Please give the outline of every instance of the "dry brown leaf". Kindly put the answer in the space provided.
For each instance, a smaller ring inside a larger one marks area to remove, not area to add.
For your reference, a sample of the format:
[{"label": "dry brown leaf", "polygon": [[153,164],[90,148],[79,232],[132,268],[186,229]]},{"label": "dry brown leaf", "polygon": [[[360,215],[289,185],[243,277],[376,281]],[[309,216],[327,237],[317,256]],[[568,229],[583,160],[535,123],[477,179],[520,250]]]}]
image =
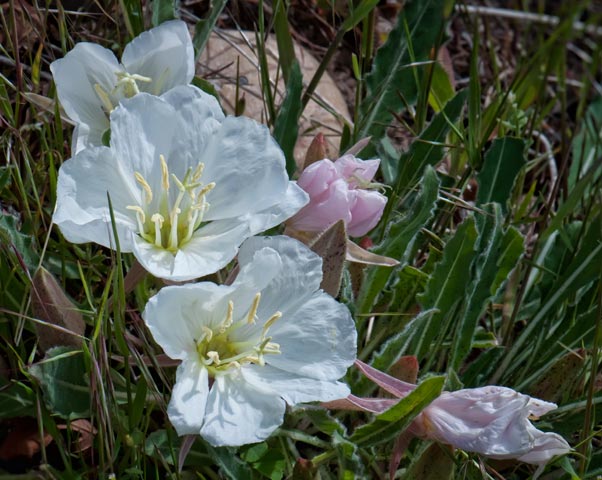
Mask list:
[{"label": "dry brown leaf", "polygon": [[347,248],[346,259],[349,261],[369,265],[392,267],[399,265],[398,261],[389,257],[379,255],[364,249],[350,240],[347,240]]},{"label": "dry brown leaf", "polygon": [[[245,109],[243,114],[265,124],[266,115],[261,86],[256,47],[255,33],[250,31],[220,30],[212,33],[197,67],[197,74],[210,81],[217,87],[224,109],[231,114],[235,114],[237,82],[237,61],[239,74],[239,98],[245,93]],[[305,154],[314,137],[316,128],[328,133],[324,136],[332,151],[338,152],[343,123],[351,123],[349,112],[344,97],[331,77],[325,72],[313,96],[321,100],[319,105],[313,98],[305,109],[299,123],[300,133],[294,152],[298,167],[303,165]],[[281,72],[278,75],[278,50],[275,35],[268,34],[265,43],[269,74],[272,83],[278,80],[275,102],[278,106],[284,98],[285,86]],[[294,42],[295,55],[299,62],[303,76],[304,84],[308,84],[320,64],[305,48]]]},{"label": "dry brown leaf", "polygon": [[318,236],[308,245],[310,249],[319,255],[323,261],[323,278],[320,287],[327,293],[334,297],[338,295],[341,283],[344,263],[346,256],[347,235],[344,220],[339,220]]},{"label": "dry brown leaf", "polygon": [[80,347],[85,329],[85,324],[81,314],[76,307],[66,295],[52,274],[43,267],[40,267],[32,279],[31,299],[32,303],[32,310],[35,317],[44,323],[36,322],[36,329],[40,347],[45,351],[55,346],[71,346]]},{"label": "dry brown leaf", "polygon": [[8,461],[20,458],[24,458],[31,459],[40,451],[42,443],[47,447],[53,440],[49,434],[44,432],[43,438],[40,438],[40,432],[37,423],[34,419],[22,417],[11,420],[9,431],[0,445],[0,460],[4,461]]}]

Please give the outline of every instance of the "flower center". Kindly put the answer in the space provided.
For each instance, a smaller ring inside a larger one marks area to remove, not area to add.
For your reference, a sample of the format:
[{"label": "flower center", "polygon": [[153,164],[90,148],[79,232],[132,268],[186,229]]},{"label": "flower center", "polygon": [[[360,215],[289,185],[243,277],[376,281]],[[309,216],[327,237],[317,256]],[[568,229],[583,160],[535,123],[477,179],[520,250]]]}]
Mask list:
[{"label": "flower center", "polygon": [[103,89],[101,85],[97,83],[94,86],[94,90],[101,101],[106,114],[108,115],[118,104],[121,99],[126,98],[130,98],[141,92],[140,91],[137,82],[151,83],[153,79],[137,74],[130,74],[124,71],[125,72],[115,72],[117,79],[117,81],[113,89],[109,92]]},{"label": "flower center", "polygon": [[212,375],[229,369],[233,367],[237,368],[246,363],[253,363],[261,366],[265,365],[264,356],[270,354],[280,354],[280,346],[276,343],[271,342],[272,338],[268,336],[269,329],[283,314],[277,310],[264,324],[260,334],[251,335],[251,338],[236,341],[231,338],[232,333],[245,325],[255,325],[261,294],[257,293],[247,314],[237,322],[233,321],[234,305],[231,300],[228,305],[228,310],[225,320],[215,328],[203,327],[203,334],[199,339],[195,340],[197,352],[200,360]]},{"label": "flower center", "polygon": [[[164,156],[160,154],[162,177],[159,195],[155,196],[150,185],[138,171],[134,173],[137,182],[141,188],[143,200],[141,205],[131,205],[126,208],[135,211],[138,227],[138,232],[140,236],[157,247],[167,250],[175,254],[179,248],[189,241],[195,231],[200,227],[204,215],[210,206],[205,197],[215,186],[215,181],[205,185],[200,181],[204,168],[204,163],[200,162],[194,170],[190,167],[181,181],[175,174],[170,173]],[[172,181],[177,189],[177,195],[169,195]]]}]

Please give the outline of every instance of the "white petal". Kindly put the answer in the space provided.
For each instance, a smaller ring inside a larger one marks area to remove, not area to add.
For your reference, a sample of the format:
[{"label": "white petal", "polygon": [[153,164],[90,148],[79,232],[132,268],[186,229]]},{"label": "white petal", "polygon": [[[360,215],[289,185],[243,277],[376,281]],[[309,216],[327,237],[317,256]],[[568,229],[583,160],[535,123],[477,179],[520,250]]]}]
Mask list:
[{"label": "white petal", "polygon": [[281,202],[262,211],[254,213],[249,213],[240,218],[248,222],[253,235],[269,229],[285,221],[299,211],[309,201],[309,197],[305,191],[297,186],[296,182],[291,181]]},{"label": "white petal", "polygon": [[229,296],[233,289],[226,285],[219,286],[209,282],[164,287],[148,301],[142,316],[155,340],[170,358],[183,360],[189,356],[196,358],[196,341],[203,335],[203,326],[211,327],[222,322],[225,318]]},{"label": "white petal", "polygon": [[189,242],[184,245],[178,252],[175,258],[174,265],[171,277],[178,280],[183,280],[201,277],[213,273],[227,265],[237,254],[239,245],[249,234],[247,226],[230,221],[216,222],[209,224],[197,230]]},{"label": "white petal", "polygon": [[148,31],[144,32],[127,44],[123,52],[122,63],[129,73],[142,75],[152,79],[152,83],[138,82],[139,88],[154,95],[159,95],[178,85],[189,84],[194,76],[194,51],[188,27],[183,21],[175,20],[166,22]]},{"label": "white petal", "polygon": [[74,155],[86,148],[89,148],[93,146],[98,146],[102,145],[102,136],[104,133],[99,129],[91,130],[87,124],[80,123],[75,125],[74,129],[72,133],[71,150],[72,154]]},{"label": "white petal", "polygon": [[185,361],[178,366],[176,377],[176,383],[173,388],[172,393],[167,412],[170,420],[178,435],[199,434],[203,421],[209,391],[208,380],[208,371],[197,361]]},{"label": "white petal", "polygon": [[519,457],[518,460],[522,462],[534,464],[544,464],[550,461],[553,457],[563,455],[569,453],[571,450],[570,445],[558,434],[550,432],[543,432],[534,428],[533,426],[532,433],[534,437],[531,449],[525,454]]},{"label": "white petal", "polygon": [[173,107],[160,98],[145,93],[141,93],[129,99],[125,99],[111,114],[111,134],[110,145],[115,155],[120,161],[129,164],[132,171],[139,172],[149,183],[154,192],[159,191],[161,183],[161,165],[158,157],[163,154],[169,163],[178,159],[169,159],[169,154],[177,126],[177,113]]},{"label": "white petal", "polygon": [[84,150],[66,162],[60,167],[57,185],[57,201],[52,221],[59,226],[66,239],[75,243],[94,242],[110,248],[116,245],[112,237],[112,229],[107,196],[107,191],[111,199],[121,250],[128,253],[132,248],[132,231],[136,229],[135,215],[125,208],[129,205],[137,205],[139,201],[138,192],[128,179],[128,175],[123,164],[117,160],[107,147],[94,147]]},{"label": "white petal", "polygon": [[107,94],[113,89],[117,79],[115,73],[123,70],[114,55],[111,51],[96,44],[84,42],[78,44],[64,57],[53,62],[50,67],[56,86],[59,99],[67,115],[76,122],[86,124],[94,135],[90,140],[96,140],[110,125],[102,106],[102,102],[94,89],[94,85],[99,84]]},{"label": "white petal", "polygon": [[305,301],[296,311],[287,311],[269,330],[272,341],[280,345],[281,354],[266,356],[266,362],[277,368],[304,376],[322,380],[335,380],[342,377],[355,360],[357,335],[354,322],[347,308],[322,291]]},{"label": "white petal", "polygon": [[227,117],[223,122],[220,129],[213,135],[206,149],[201,155],[201,159],[205,164],[205,173],[202,178],[216,183],[216,187],[206,196],[211,206],[206,215],[206,220],[229,218],[259,212],[282,202],[289,185],[288,177],[285,170],[284,155],[266,127],[244,117]]},{"label": "white petal", "polygon": [[285,410],[285,401],[268,391],[263,390],[246,383],[239,372],[229,372],[228,374],[217,376],[211,389],[206,409],[205,422],[201,430],[201,435],[211,444],[215,446],[237,446],[245,444],[254,443],[264,440],[282,423]]},{"label": "white petal", "polygon": [[303,402],[322,401],[331,401],[349,396],[350,391],[347,385],[334,381],[324,381],[297,375],[293,373],[280,370],[267,365],[262,367],[258,365],[248,365],[241,369],[244,379],[259,388],[272,390],[277,395],[281,396],[288,404],[292,405]]},{"label": "white petal", "polygon": [[261,256],[255,255],[263,249],[269,249],[278,253],[282,266],[277,273],[261,290],[262,294],[258,312],[259,319],[267,319],[277,311],[281,311],[285,316],[287,322],[290,318],[311,295],[318,290],[322,279],[322,261],[320,257],[300,242],[284,235],[274,237],[253,237],[246,240],[240,248],[238,259],[242,269],[233,285],[243,285],[249,282],[250,275],[262,275]]},{"label": "white petal", "polygon": [[[203,122],[212,117],[221,123],[225,117],[217,99],[213,96],[192,85],[186,85],[184,86],[177,86],[163,94],[161,98],[171,105],[184,118],[184,122],[189,124],[194,123],[198,124]],[[189,134],[194,135],[192,130]]]},{"label": "white petal", "polygon": [[239,245],[249,234],[247,226],[230,221],[212,222],[196,231],[192,238],[177,251],[175,255],[169,251],[155,246],[138,236],[134,238],[133,250],[134,254],[143,267],[154,276],[174,281],[187,281],[214,273],[228,264],[236,255]]}]

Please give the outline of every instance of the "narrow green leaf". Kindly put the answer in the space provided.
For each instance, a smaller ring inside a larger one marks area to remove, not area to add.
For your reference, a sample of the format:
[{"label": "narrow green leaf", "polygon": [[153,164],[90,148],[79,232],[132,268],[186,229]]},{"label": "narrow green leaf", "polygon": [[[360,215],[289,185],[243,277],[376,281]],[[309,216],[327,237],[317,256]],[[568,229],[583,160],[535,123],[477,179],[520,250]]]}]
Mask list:
[{"label": "narrow green leaf", "polygon": [[[400,261],[401,267],[406,260],[406,253],[410,250],[414,240],[420,230],[432,216],[438,196],[439,183],[436,172],[429,166],[425,171],[420,192],[407,214],[399,221],[391,225],[383,242],[374,249],[374,253],[393,258]],[[375,300],[386,284],[393,270],[389,267],[373,267],[368,271],[358,298],[358,313],[369,313]]]},{"label": "narrow green leaf", "polygon": [[494,298],[502,284],[507,278],[516,265],[523,251],[523,236],[513,227],[503,231],[503,220],[499,204],[490,204],[486,210],[492,214],[478,217],[477,225],[479,236],[477,244],[478,255],[473,262],[473,269],[474,275],[467,289],[468,292],[463,302],[463,311],[454,329],[454,337],[451,354],[450,367],[458,371],[462,361],[471,349],[478,320],[483,313],[488,302]]},{"label": "narrow green leaf", "polygon": [[274,29],[276,36],[279,58],[279,63],[282,70],[284,81],[288,84],[293,67],[297,62],[294,49],[292,37],[290,32],[286,9],[285,0],[277,0],[274,9]]},{"label": "narrow green leaf", "polygon": [[511,137],[502,137],[494,140],[492,145],[485,155],[484,164],[477,178],[479,186],[477,196],[477,205],[483,205],[487,203],[496,202],[500,204],[504,213],[508,211],[507,203],[511,193],[516,177],[527,161],[525,157],[526,144],[525,140]]},{"label": "narrow green leaf", "polygon": [[[580,178],[586,174],[596,163],[596,159],[600,158],[602,154],[602,97],[597,97],[589,106],[586,112],[578,132],[572,143],[572,154],[573,162],[571,163],[568,181],[568,190],[572,191]],[[602,174],[602,169],[598,168],[596,178],[599,178]]]},{"label": "narrow green leaf", "polygon": [[193,39],[193,45],[196,53],[195,56],[195,63],[199,58],[204,49],[212,30],[227,2],[227,0],[211,0],[211,4],[209,12],[206,18],[200,21],[196,24]]},{"label": "narrow green leaf", "polygon": [[464,90],[457,93],[455,97],[447,103],[443,111],[436,115],[431,122],[411,145],[408,151],[401,155],[397,168],[397,176],[394,189],[395,195],[400,195],[414,186],[415,181],[419,179],[427,165],[435,166],[441,161],[445,153],[445,149],[443,145],[446,136],[463,109],[468,91]]},{"label": "narrow green leaf", "polygon": [[403,9],[399,14],[396,26],[389,34],[387,41],[376,53],[372,70],[366,78],[367,95],[360,107],[362,121],[356,128],[356,138],[371,136],[377,141],[384,136],[385,129],[393,117],[392,113],[401,111],[406,105],[415,103],[418,91],[413,62],[420,62],[428,59],[443,26],[443,0],[412,0],[405,3]]},{"label": "narrow green leaf", "polygon": [[374,421],[357,429],[350,438],[351,441],[363,447],[368,447],[389,441],[405,430],[418,414],[436,398],[440,395],[444,384],[445,376],[435,376],[423,381],[417,388],[391,408],[375,417]]},{"label": "narrow green leaf", "polygon": [[157,26],[166,21],[175,19],[179,16],[177,15],[179,4],[179,0],[152,0],[152,20],[153,26]]},{"label": "narrow green leaf", "polygon": [[298,135],[299,128],[298,123],[302,110],[301,98],[302,82],[302,75],[298,63],[294,63],[291,70],[291,74],[287,86],[286,95],[276,119],[273,133],[274,137],[283,150],[286,158],[286,169],[290,177],[296,171],[296,165],[294,157],[294,148]]},{"label": "narrow green leaf", "polygon": [[477,235],[474,218],[469,216],[459,227],[454,235],[445,246],[442,259],[435,268],[426,287],[425,293],[418,298],[424,310],[433,309],[438,310],[420,330],[416,329],[413,333],[412,347],[420,361],[427,354],[435,337],[441,333],[441,324],[444,318],[465,295],[466,283],[470,275],[470,266],[476,255],[475,246]]},{"label": "narrow green leaf", "polygon": [[145,30],[144,25],[144,19],[140,0],[119,0],[119,2],[130,38],[133,38],[137,36]]}]

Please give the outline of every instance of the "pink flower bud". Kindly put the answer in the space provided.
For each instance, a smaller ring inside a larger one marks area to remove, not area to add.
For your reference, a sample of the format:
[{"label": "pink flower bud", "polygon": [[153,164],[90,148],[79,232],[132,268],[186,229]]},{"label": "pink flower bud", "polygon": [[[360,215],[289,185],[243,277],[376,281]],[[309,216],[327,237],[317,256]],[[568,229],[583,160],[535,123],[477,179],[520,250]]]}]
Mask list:
[{"label": "pink flower bud", "polygon": [[310,195],[310,202],[288,222],[293,229],[301,231],[318,232],[324,230],[337,221],[344,220],[350,236],[362,236],[376,226],[382,214],[387,198],[377,191],[371,189],[370,183],[377,171],[380,159],[366,160],[358,159],[351,155],[346,155],[333,162],[328,159],[323,159],[312,164],[303,171],[298,181],[298,185]]},{"label": "pink flower bud", "polygon": [[477,452],[494,459],[507,459],[514,458],[524,462],[543,466],[555,456],[570,452],[570,446],[562,437],[554,433],[543,432],[534,427],[529,419],[538,417],[556,408],[555,404],[527,396],[505,387],[495,386],[480,387],[452,392],[444,392],[427,407],[423,411],[412,424],[411,429],[412,433],[421,437],[439,441],[467,451]]}]

